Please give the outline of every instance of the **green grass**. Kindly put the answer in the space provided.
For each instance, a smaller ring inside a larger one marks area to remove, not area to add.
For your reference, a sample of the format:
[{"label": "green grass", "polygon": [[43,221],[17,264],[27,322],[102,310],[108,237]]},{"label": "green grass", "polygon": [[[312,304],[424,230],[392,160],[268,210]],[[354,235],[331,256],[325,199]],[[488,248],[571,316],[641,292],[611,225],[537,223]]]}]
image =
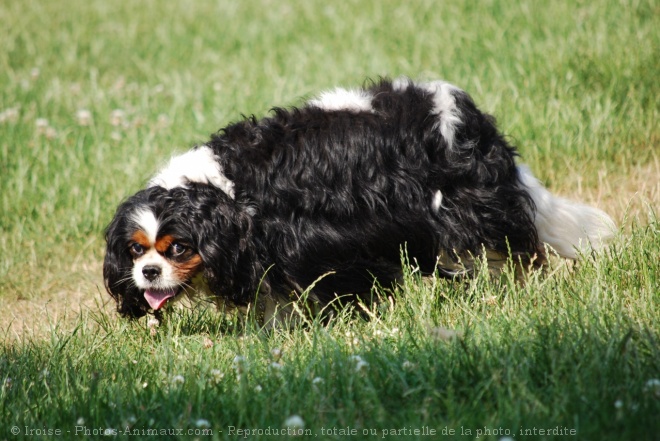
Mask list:
[{"label": "green grass", "polygon": [[[521,436],[520,430],[562,427],[577,430],[577,439],[657,439],[660,433],[660,391],[645,386],[649,380],[660,378],[659,282],[660,224],[652,213],[660,204],[660,88],[657,55],[660,51],[660,4],[656,0],[515,2],[355,1],[256,2],[60,1],[26,0],[0,3],[0,320],[5,336],[0,354],[0,439],[26,439],[25,428],[63,430],[63,438],[76,438],[75,428],[195,428],[201,418],[208,421],[216,439],[239,439],[229,433],[229,426],[255,429],[281,426],[290,415],[298,415],[319,439],[341,439],[321,429],[350,427],[359,431],[351,439],[382,439],[383,429],[436,429],[440,439],[474,439],[481,428],[480,439],[501,439],[494,429],[510,429],[521,439],[567,439],[558,435]],[[206,140],[209,133],[245,114],[264,115],[273,105],[294,105],[320,90],[338,85],[353,87],[380,75],[446,79],[469,91],[481,108],[493,114],[533,170],[553,191],[595,203],[626,225],[609,254],[584,259],[572,270],[561,264],[523,285],[481,276],[465,284],[408,276],[393,305],[383,307],[369,320],[343,315],[329,325],[267,334],[204,308],[176,312],[153,336],[144,321],[129,324],[116,317],[103,290],[100,265],[103,257],[103,230],[120,201],[140,188],[169,155]],[[282,350],[281,369],[271,367],[274,347]],[[239,377],[233,361],[237,354],[246,358]],[[442,339],[443,329],[458,331],[458,337]],[[434,439],[415,434],[399,439]],[[363,436],[364,430],[376,429],[377,436]],[[19,437],[4,431],[19,426]],[[456,431],[443,437],[442,428]]]}]

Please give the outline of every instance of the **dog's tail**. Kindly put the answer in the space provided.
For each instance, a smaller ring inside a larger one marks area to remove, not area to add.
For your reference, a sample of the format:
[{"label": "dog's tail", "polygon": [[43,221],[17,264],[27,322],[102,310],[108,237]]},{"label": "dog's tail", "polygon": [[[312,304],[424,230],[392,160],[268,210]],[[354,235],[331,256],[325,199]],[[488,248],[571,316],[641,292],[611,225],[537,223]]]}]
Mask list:
[{"label": "dog's tail", "polygon": [[527,166],[519,165],[518,172],[520,181],[527,189],[536,207],[534,223],[541,243],[546,244],[559,255],[566,258],[576,259],[580,253],[601,250],[614,235],[617,229],[615,223],[606,213],[601,210],[571,201],[551,194],[533,175]]}]

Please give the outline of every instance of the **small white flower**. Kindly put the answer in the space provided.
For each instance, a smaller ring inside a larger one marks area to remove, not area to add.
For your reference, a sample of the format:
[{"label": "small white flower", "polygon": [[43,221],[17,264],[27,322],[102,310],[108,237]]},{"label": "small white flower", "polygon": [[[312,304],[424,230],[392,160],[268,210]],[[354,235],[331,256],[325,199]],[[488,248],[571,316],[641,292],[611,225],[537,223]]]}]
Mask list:
[{"label": "small white flower", "polygon": [[369,363],[365,361],[358,355],[353,355],[355,356],[351,356],[351,360],[355,362],[355,368],[356,372],[360,372],[365,369],[369,366]]},{"label": "small white flower", "polygon": [[148,384],[149,383],[145,382],[142,384],[142,388],[144,389],[147,388]]},{"label": "small white flower", "polygon": [[89,126],[91,122],[92,118],[92,115],[90,111],[86,109],[81,109],[77,111],[76,116],[77,121],[80,126]]},{"label": "small white flower", "polygon": [[323,384],[324,383],[324,379],[320,377],[316,377],[312,380],[312,384],[317,385]]},{"label": "small white flower", "polygon": [[623,401],[619,399],[614,402],[614,407],[617,409],[622,409],[624,405]]},{"label": "small white flower", "polygon": [[218,369],[212,369],[210,372],[211,375],[214,381],[218,382],[224,378],[224,373]]},{"label": "small white flower", "polygon": [[14,123],[18,120],[19,112],[18,113],[18,108],[12,107],[14,108],[9,108],[0,113],[0,123],[4,123],[6,121]]},{"label": "small white flower", "polygon": [[54,139],[57,135],[57,131],[52,127],[47,127],[45,130],[45,134],[46,138],[50,140]]},{"label": "small white flower", "polygon": [[284,426],[285,426],[291,429],[304,429],[305,425],[304,420],[298,415],[292,415],[284,421]]},{"label": "small white flower", "polygon": [[209,421],[204,419],[199,419],[195,422],[195,426],[198,428],[210,428],[211,426]]},{"label": "small white flower", "polygon": [[45,133],[47,128],[49,127],[49,123],[47,119],[45,118],[37,118],[35,122],[37,130],[38,133],[43,134]]},{"label": "small white flower", "polygon": [[138,363],[138,361],[134,359],[132,361],[133,364],[137,365]]},{"label": "small white flower", "polygon": [[185,382],[185,378],[181,375],[176,375],[172,378],[172,382],[175,384],[182,384]]},{"label": "small white flower", "polygon": [[76,422],[77,423],[75,424],[80,426],[85,424],[85,422],[84,418],[80,417],[79,417]]},{"label": "small white flower", "polygon": [[122,125],[122,124],[125,120],[125,112],[120,109],[116,109],[111,112],[110,119],[110,123],[111,125],[116,127]]},{"label": "small white flower", "polygon": [[653,379],[649,379],[645,384],[644,389],[643,389],[645,393],[650,393],[655,395],[655,396],[660,398],[660,379],[654,378]]},{"label": "small white flower", "polygon": [[413,370],[415,367],[415,365],[411,362],[407,360],[405,360],[402,364],[402,368],[407,371]]},{"label": "small white flower", "polygon": [[262,391],[263,389],[261,385],[257,385],[254,387],[254,391],[258,393]]},{"label": "small white flower", "polygon": [[157,319],[152,317],[151,319],[150,317],[147,323],[148,328],[154,328],[159,326],[160,325],[160,321]]},{"label": "small white flower", "polygon": [[277,348],[273,348],[270,352],[272,357],[275,362],[277,362],[281,359],[282,353],[281,349]]}]

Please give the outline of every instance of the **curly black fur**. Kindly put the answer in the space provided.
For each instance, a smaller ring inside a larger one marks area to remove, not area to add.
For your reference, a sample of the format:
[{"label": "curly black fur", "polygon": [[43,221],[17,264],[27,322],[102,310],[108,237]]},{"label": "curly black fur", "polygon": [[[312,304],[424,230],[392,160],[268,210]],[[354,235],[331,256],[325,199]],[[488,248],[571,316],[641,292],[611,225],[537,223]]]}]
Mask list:
[{"label": "curly black fur", "polygon": [[[457,90],[452,93],[461,116],[451,146],[437,127],[444,114],[434,114],[433,93],[412,83],[400,88],[385,80],[370,86],[372,111],[329,110],[309,104],[295,109],[274,108],[272,116],[259,120],[251,117],[222,129],[207,143],[224,173],[234,186],[234,198],[209,183],[188,182],[185,187],[144,189],[121,205],[106,232],[107,252],[104,268],[106,287],[118,303],[120,314],[137,317],[146,314],[150,308],[130,279],[131,260],[126,243],[134,227],[128,214],[137,207],[150,208],[162,223],[163,228],[192,243],[203,260],[205,277],[213,294],[243,306],[253,301],[260,286],[262,293],[286,294],[306,287],[330,271],[315,287],[314,296],[325,304],[340,295],[369,293],[376,278],[382,286],[394,283],[400,275],[402,246],[425,274],[444,270],[437,267],[440,252],[455,256],[480,253],[485,249],[528,259],[539,252],[540,244],[534,224],[534,203],[520,182],[514,159],[517,153],[496,129],[494,118],[479,111],[466,93]],[[436,192],[442,193],[442,208],[431,207]]]}]

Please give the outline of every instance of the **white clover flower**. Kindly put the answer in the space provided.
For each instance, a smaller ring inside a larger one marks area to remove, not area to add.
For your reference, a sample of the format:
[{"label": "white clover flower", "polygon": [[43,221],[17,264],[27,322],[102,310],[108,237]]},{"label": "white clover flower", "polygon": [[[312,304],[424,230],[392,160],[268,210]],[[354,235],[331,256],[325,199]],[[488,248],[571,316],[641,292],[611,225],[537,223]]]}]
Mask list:
[{"label": "white clover flower", "polygon": [[355,368],[356,372],[360,372],[365,369],[369,366],[369,363],[363,360],[361,356],[357,355],[352,355],[354,356],[350,356],[351,360],[355,362]]},{"label": "white clover flower", "polygon": [[645,393],[649,393],[653,394],[657,397],[660,397],[660,379],[654,378],[653,379],[649,379],[645,384],[644,389],[643,389]]},{"label": "white clover flower", "polygon": [[413,370],[415,368],[415,364],[407,360],[405,360],[402,364],[402,368],[407,371]]},{"label": "white clover flower", "polygon": [[210,372],[211,375],[214,381],[218,382],[224,378],[224,373],[218,369],[212,369]]},{"label": "white clover flower", "polygon": [[195,422],[195,426],[198,428],[210,428],[211,426],[209,421],[205,419],[199,419]]},{"label": "white clover flower", "polygon": [[12,107],[0,112],[0,123],[8,122],[12,122],[13,123],[17,121],[19,115],[18,108],[14,107]]},{"label": "white clover flower", "polygon": [[111,112],[110,117],[110,124],[115,127],[122,125],[122,124],[125,120],[125,112],[120,109],[116,109]]},{"label": "white clover flower", "polygon": [[45,118],[37,118],[35,122],[36,127],[38,133],[43,134],[45,133],[47,128],[49,127],[49,123],[47,119]]},{"label": "white clover flower", "polygon": [[298,415],[292,415],[284,421],[284,426],[294,430],[299,429],[304,429],[305,425],[304,420]]},{"label": "white clover flower", "polygon": [[77,111],[76,116],[77,121],[80,126],[89,126],[91,122],[92,118],[92,115],[90,111],[86,109],[81,109]]},{"label": "white clover flower", "polygon": [[176,376],[172,377],[172,382],[175,384],[182,384],[185,382],[185,378],[181,375],[174,375]]}]

